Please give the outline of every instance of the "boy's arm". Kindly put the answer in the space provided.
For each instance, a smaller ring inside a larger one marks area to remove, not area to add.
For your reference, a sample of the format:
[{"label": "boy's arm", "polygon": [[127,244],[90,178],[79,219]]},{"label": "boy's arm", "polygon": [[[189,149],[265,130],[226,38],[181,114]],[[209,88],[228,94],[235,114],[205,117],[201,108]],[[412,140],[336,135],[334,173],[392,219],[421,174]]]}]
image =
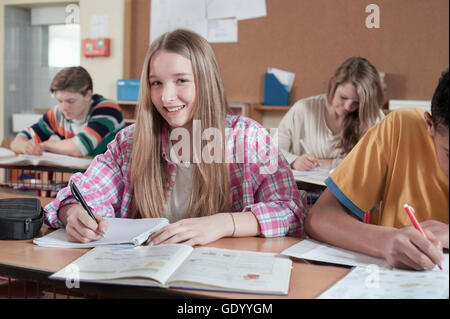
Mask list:
[{"label": "boy's arm", "polygon": [[42,155],[43,149],[39,146],[41,145],[34,143],[36,142],[32,139],[28,139],[26,136],[22,135],[17,135],[11,143],[10,145],[10,149],[16,153],[21,154],[38,155]]},{"label": "boy's arm", "polygon": [[349,215],[349,210],[342,205],[332,192],[326,189],[307,215],[305,222],[306,232],[313,238],[346,249],[351,250],[386,259],[390,265],[397,268],[422,269],[430,269],[443,260],[442,245],[439,239],[427,230],[428,239],[424,238],[414,227],[410,226],[399,229],[363,223]]},{"label": "boy's arm", "polygon": [[66,139],[64,140],[56,141],[48,140],[40,144],[42,148],[46,151],[56,153],[72,156],[79,157],[83,156],[83,155],[75,144],[72,139]]}]

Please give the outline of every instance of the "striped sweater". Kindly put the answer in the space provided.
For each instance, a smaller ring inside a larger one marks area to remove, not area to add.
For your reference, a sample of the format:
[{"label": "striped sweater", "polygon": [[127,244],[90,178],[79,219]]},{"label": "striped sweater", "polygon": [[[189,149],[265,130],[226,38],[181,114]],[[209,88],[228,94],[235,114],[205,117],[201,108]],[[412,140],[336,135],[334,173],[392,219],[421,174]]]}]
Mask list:
[{"label": "striped sweater", "polygon": [[29,139],[33,138],[38,143],[48,140],[53,135],[58,136],[61,140],[66,139],[72,139],[77,148],[83,156],[93,156],[105,152],[107,143],[112,140],[117,132],[126,126],[119,106],[112,101],[105,99],[102,95],[95,94],[92,96],[90,109],[86,119],[82,121],[67,120],[58,104],[41,117],[38,122],[18,133],[18,135],[24,135]]}]

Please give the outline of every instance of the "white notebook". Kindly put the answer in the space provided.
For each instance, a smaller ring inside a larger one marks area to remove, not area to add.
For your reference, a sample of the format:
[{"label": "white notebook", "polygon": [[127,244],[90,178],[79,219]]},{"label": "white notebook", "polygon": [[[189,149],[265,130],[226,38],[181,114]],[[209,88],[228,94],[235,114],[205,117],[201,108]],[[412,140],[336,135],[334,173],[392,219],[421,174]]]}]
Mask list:
[{"label": "white notebook", "polygon": [[66,230],[62,228],[42,237],[33,239],[34,243],[40,246],[49,247],[72,248],[87,248],[105,245],[127,245],[138,246],[145,242],[151,234],[157,231],[169,223],[166,218],[148,218],[138,219],[116,218],[107,218],[108,223],[108,227],[105,233],[105,237],[99,240],[86,243],[82,243],[68,242],[66,234]]}]

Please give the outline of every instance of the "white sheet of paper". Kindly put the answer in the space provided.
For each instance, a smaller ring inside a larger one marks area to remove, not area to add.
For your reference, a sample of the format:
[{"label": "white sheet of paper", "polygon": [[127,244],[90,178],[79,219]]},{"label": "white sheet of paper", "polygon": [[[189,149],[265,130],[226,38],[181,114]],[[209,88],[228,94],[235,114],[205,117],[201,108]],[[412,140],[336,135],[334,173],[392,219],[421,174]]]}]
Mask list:
[{"label": "white sheet of paper", "polygon": [[365,267],[356,267],[347,275],[326,291],[317,297],[320,299],[424,299],[449,298],[449,276],[448,272],[432,271],[421,271],[387,270],[388,269]]},{"label": "white sheet of paper", "polygon": [[384,268],[389,268],[389,264],[383,259],[377,258],[367,255],[332,246],[310,239],[306,239],[284,250],[281,254],[304,259],[351,266],[366,266],[374,264]]},{"label": "white sheet of paper", "polygon": [[108,37],[108,25],[109,19],[107,15],[92,15],[90,21],[90,37],[93,38],[104,38]]},{"label": "white sheet of paper", "polygon": [[295,75],[294,73],[279,69],[275,68],[268,68],[268,73],[272,73],[280,82],[282,84],[288,88],[289,93],[293,85],[293,83],[295,79]]},{"label": "white sheet of paper", "polygon": [[306,176],[318,174],[327,174],[328,176],[329,171],[325,169],[315,168],[308,171],[302,171],[292,170],[294,177],[299,176]]},{"label": "white sheet of paper", "polygon": [[242,20],[263,17],[267,16],[266,0],[247,0],[243,1],[239,1],[239,11],[237,17],[238,20]]},{"label": "white sheet of paper", "polygon": [[14,152],[7,148],[1,147],[0,148],[0,157],[11,157],[17,155]]},{"label": "white sheet of paper", "polygon": [[230,18],[232,19],[208,20],[208,35],[207,40],[212,43],[229,42],[233,43],[238,41],[238,33],[237,20],[234,18]]},{"label": "white sheet of paper", "polygon": [[239,13],[239,9],[241,0],[206,0],[206,17],[209,19],[215,19],[236,18]]},{"label": "white sheet of paper", "polygon": [[207,39],[206,0],[192,0],[188,1],[182,0],[151,0],[151,7],[150,30],[150,42],[154,41],[157,37],[166,32],[179,28],[184,28],[196,32]]}]

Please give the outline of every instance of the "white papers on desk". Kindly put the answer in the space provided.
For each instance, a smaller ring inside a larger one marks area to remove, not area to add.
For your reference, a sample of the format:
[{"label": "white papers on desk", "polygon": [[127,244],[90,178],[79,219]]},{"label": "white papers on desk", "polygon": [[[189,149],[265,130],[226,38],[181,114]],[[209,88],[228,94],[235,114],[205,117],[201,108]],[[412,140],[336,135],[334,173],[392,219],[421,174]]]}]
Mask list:
[{"label": "white papers on desk", "polygon": [[351,266],[367,266],[373,264],[385,268],[389,268],[389,264],[385,260],[360,253],[333,246],[310,239],[306,239],[284,250],[281,254],[304,259]]},{"label": "white papers on desk", "polygon": [[272,74],[277,78],[279,82],[285,86],[288,91],[289,92],[290,92],[295,78],[295,74],[290,72],[275,68],[270,68],[269,67],[267,73],[271,73]]},{"label": "white papers on desk", "polygon": [[40,246],[49,247],[72,248],[89,248],[97,246],[110,245],[129,245],[138,246],[145,242],[151,234],[157,231],[169,223],[166,218],[146,218],[138,219],[116,218],[107,218],[108,224],[108,228],[105,233],[105,237],[99,240],[86,243],[81,243],[69,242],[67,239],[66,229],[61,228],[42,237],[34,239],[34,243]]},{"label": "white papers on desk", "polygon": [[442,271],[420,271],[390,270],[379,268],[357,267],[334,285],[316,298],[321,299],[447,299],[449,296],[449,273]]},{"label": "white papers on desk", "polygon": [[325,181],[326,179],[329,175],[329,171],[324,169],[316,168],[309,171],[300,171],[292,170],[295,181],[297,181],[309,183],[324,186],[326,186]]},{"label": "white papers on desk", "polygon": [[352,299],[375,298],[379,299],[406,298],[448,298],[449,294],[449,258],[448,254],[443,255],[445,258],[442,264],[443,270],[441,272],[437,266],[431,271],[411,271],[391,269],[388,263],[383,259],[378,258],[344,249],[309,239],[305,239],[285,250],[280,254],[304,259],[351,266],[356,266],[343,278],[334,285],[319,296],[318,299]]}]

